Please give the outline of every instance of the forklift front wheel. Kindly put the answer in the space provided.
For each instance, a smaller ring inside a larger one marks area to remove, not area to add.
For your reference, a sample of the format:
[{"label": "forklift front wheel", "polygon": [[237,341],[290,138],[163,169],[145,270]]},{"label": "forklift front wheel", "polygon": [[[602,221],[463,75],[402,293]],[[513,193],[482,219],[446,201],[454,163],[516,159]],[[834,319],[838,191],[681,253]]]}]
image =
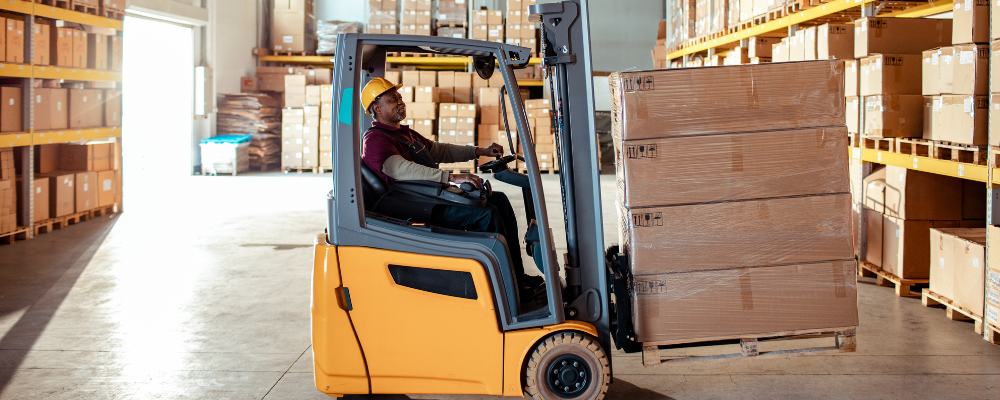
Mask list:
[{"label": "forklift front wheel", "polygon": [[596,400],[603,399],[608,389],[610,377],[610,372],[608,356],[595,338],[580,332],[561,332],[547,338],[536,345],[529,357],[525,371],[525,385],[524,392],[529,399],[565,399]]}]

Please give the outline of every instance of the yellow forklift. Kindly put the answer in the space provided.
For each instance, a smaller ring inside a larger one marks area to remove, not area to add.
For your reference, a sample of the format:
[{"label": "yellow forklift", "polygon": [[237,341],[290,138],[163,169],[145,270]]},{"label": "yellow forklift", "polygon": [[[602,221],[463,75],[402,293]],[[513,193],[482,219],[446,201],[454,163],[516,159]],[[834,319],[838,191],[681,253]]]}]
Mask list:
[{"label": "yellow forklift", "polygon": [[[532,138],[514,70],[529,66],[529,49],[501,43],[440,37],[393,35],[344,34],[338,38],[333,99],[333,188],[328,198],[328,227],[316,240],[311,309],[315,384],[319,390],[336,397],[351,394],[474,394],[552,399],[602,399],[612,379],[610,352],[612,337],[619,348],[631,353],[642,349],[632,334],[627,272],[615,246],[605,251],[594,113],[587,0],[569,0],[532,6],[531,13],[542,26],[542,62],[551,95],[566,241],[563,265],[559,266]],[[528,224],[523,241],[545,282],[540,298],[522,299],[512,268],[507,242],[521,239],[428,226],[426,218],[435,204],[480,204],[488,188],[458,187],[432,182],[383,182],[361,163],[362,135],[372,121],[360,105],[359,90],[372,78],[383,76],[387,52],[414,52],[471,57],[476,73],[484,79],[499,73],[505,85],[501,91],[511,108],[512,121],[504,114],[503,127],[509,133],[508,154],[480,166],[479,171],[521,189]],[[527,173],[516,172],[511,164],[521,159]],[[519,141],[524,157],[514,155],[514,136]]]}]

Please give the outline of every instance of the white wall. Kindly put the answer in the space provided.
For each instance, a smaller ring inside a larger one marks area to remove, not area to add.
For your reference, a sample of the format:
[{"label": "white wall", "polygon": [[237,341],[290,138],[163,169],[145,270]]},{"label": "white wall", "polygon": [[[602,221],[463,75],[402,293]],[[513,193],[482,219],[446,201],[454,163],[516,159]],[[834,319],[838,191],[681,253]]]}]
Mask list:
[{"label": "white wall", "polygon": [[258,9],[256,0],[223,0],[214,2],[214,8],[210,14],[212,19],[209,26],[211,41],[212,54],[209,58],[214,58],[214,65],[211,65],[214,71],[215,93],[219,94],[232,93],[238,93],[240,89],[240,77],[254,74],[256,65],[252,50],[257,45],[257,31]]}]

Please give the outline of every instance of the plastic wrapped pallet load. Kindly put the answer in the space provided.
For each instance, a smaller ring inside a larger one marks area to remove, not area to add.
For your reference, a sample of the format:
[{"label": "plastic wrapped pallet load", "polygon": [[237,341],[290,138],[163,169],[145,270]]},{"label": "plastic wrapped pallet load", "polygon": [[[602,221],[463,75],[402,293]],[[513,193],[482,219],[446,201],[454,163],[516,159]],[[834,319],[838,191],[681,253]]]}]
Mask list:
[{"label": "plastic wrapped pallet load", "polygon": [[643,71],[616,73],[611,77],[613,134],[617,169],[620,240],[633,274],[634,323],[639,342],[664,344],[694,342],[803,331],[846,329],[857,325],[856,266],[852,230],[842,62],[817,62]]}]

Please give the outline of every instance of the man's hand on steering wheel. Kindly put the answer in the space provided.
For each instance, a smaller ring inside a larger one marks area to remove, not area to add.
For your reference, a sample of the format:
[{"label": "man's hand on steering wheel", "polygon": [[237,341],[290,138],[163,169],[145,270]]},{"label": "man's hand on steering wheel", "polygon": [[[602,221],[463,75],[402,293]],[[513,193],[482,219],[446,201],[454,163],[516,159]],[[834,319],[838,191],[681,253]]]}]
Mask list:
[{"label": "man's hand on steering wheel", "polygon": [[485,156],[494,157],[499,157],[503,155],[504,148],[501,145],[493,142],[490,146],[483,148],[477,148],[475,153],[477,157]]},{"label": "man's hand on steering wheel", "polygon": [[450,182],[460,186],[463,183],[469,183],[473,185],[477,188],[483,188],[483,183],[482,178],[474,174],[468,173],[460,173],[456,174],[450,174]]}]

